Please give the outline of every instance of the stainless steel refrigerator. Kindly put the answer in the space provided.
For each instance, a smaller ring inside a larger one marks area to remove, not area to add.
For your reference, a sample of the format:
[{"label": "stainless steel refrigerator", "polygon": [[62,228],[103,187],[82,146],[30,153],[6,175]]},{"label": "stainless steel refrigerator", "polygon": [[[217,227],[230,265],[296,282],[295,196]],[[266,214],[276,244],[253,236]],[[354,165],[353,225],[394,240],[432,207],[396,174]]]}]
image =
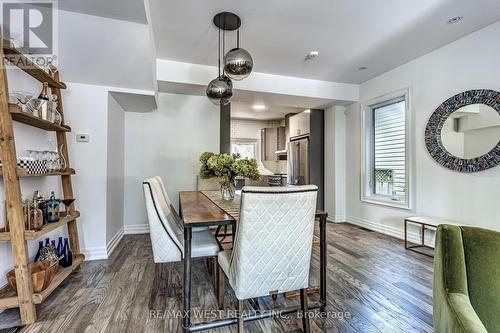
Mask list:
[{"label": "stainless steel refrigerator", "polygon": [[288,185],[305,185],[309,184],[310,180],[309,175],[309,137],[297,139],[291,141],[288,145],[288,165],[287,169],[288,173]]}]

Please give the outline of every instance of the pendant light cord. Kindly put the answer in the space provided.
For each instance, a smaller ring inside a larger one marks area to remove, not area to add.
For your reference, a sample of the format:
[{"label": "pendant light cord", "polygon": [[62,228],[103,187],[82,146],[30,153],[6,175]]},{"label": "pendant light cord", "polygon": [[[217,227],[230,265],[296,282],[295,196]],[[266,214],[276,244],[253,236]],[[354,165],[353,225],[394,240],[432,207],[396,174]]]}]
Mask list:
[{"label": "pendant light cord", "polygon": [[[223,30],[222,48],[222,53],[224,56],[225,52],[225,30]],[[225,73],[224,66],[222,72],[222,73],[224,77]]]},{"label": "pendant light cord", "polygon": [[239,29],[238,27],[237,34],[237,48],[239,49],[240,42],[240,38]]},{"label": "pendant light cord", "polygon": [[220,66],[221,58],[220,60],[221,46],[221,40],[220,42],[221,36],[221,30],[219,27],[218,36],[218,76],[220,79],[221,75]]}]

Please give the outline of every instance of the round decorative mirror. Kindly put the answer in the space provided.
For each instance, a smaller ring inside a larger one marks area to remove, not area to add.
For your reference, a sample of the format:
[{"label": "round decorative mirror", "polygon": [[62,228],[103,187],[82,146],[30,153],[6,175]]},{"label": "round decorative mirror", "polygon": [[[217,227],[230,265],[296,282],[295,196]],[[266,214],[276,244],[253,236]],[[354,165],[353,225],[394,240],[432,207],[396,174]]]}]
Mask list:
[{"label": "round decorative mirror", "polygon": [[454,96],[440,105],[431,116],[428,122],[425,133],[426,146],[431,156],[440,164],[452,170],[463,172],[475,172],[485,170],[500,164],[500,93],[492,90],[470,90]]}]

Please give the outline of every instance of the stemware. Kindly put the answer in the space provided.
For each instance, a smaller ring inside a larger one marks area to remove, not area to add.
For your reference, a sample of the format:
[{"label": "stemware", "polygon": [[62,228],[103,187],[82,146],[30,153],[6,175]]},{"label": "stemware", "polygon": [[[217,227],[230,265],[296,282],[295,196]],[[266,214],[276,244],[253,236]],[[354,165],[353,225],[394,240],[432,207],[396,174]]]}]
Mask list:
[{"label": "stemware", "polygon": [[32,149],[28,149],[27,151],[26,149],[26,152],[28,155],[29,160],[34,161],[36,160],[36,151]]},{"label": "stemware", "polygon": [[72,203],[76,200],[73,198],[67,198],[59,200],[64,204],[66,212],[66,216],[67,216],[71,215],[71,207]]},{"label": "stemware", "polygon": [[42,154],[41,160],[46,163],[46,167],[47,171],[51,172],[54,171],[53,163],[52,162],[50,156],[51,156],[51,152],[47,150],[41,152]]}]

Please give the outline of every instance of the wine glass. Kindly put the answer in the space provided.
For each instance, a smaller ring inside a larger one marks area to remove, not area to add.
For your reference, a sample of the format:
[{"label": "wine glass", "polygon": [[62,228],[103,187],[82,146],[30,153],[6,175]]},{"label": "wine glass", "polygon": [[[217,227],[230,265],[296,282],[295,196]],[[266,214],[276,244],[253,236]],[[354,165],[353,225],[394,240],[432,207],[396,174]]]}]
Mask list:
[{"label": "wine glass", "polygon": [[72,215],[71,214],[71,207],[72,203],[76,200],[73,198],[64,198],[66,199],[61,199],[61,201],[64,205],[66,210],[66,216]]},{"label": "wine glass", "polygon": [[30,149],[26,150],[26,151],[28,155],[29,160],[34,161],[36,160],[36,151],[32,149]]},{"label": "wine glass", "polygon": [[50,172],[54,171],[54,167],[50,157],[51,156],[51,152],[46,150],[42,152],[42,161],[45,161],[46,165],[47,171]]}]

